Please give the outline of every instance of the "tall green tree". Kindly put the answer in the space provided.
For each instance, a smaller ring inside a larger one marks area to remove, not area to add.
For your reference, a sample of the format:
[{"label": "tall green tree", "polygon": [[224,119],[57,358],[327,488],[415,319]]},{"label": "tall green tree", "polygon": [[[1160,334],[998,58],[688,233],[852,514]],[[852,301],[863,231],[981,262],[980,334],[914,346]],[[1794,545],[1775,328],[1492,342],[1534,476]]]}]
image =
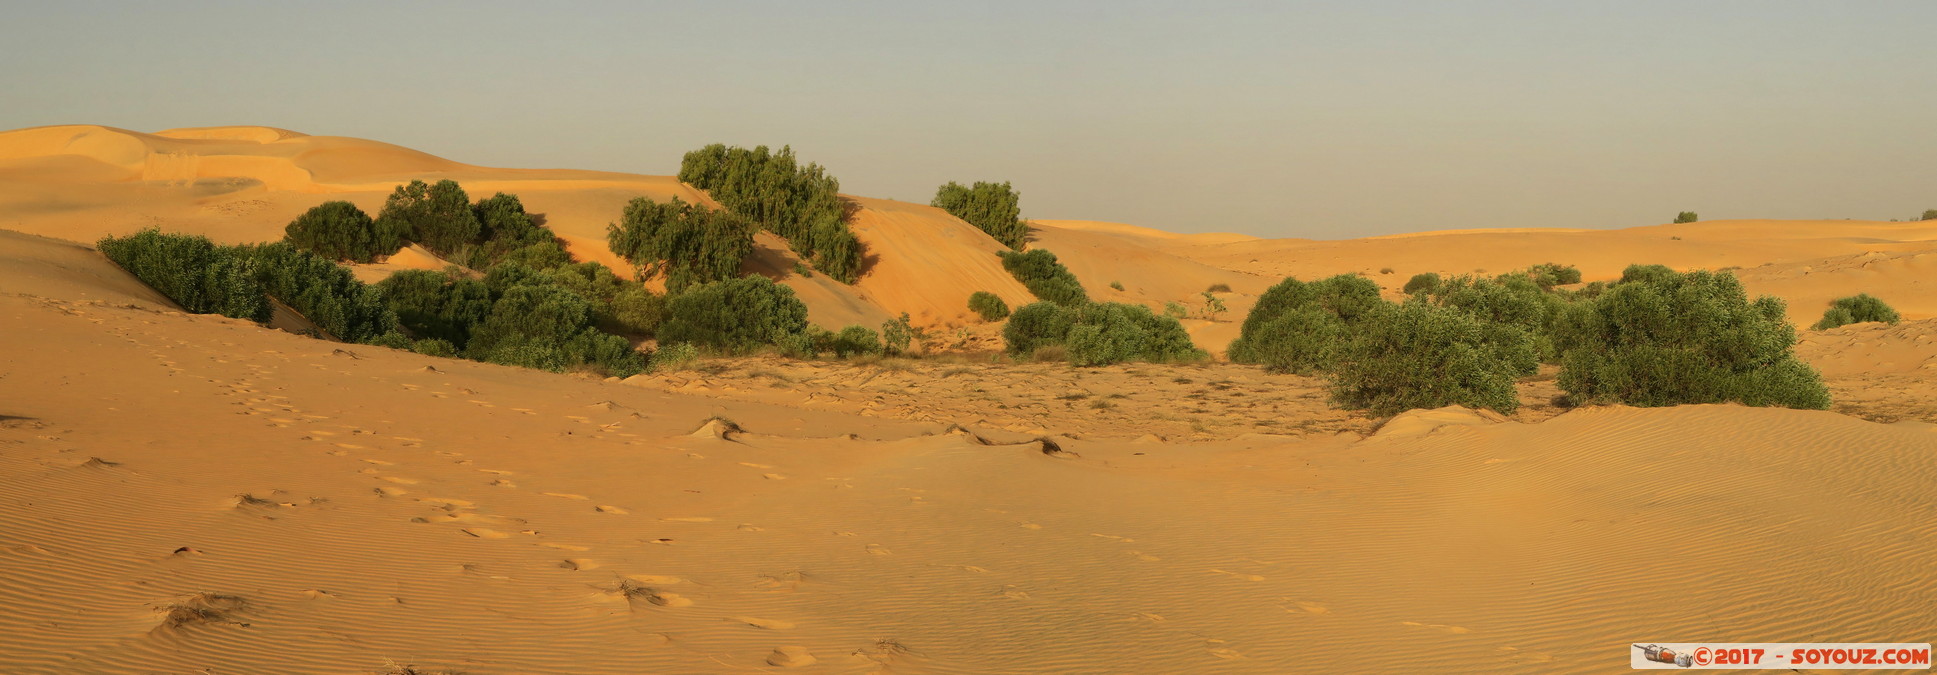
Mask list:
[{"label": "tall green tree", "polygon": [[1029,228],[1027,222],[1020,218],[1019,195],[1009,183],[977,182],[968,188],[952,181],[939,188],[931,204],[977,227],[1009,248],[1020,251],[1025,244]]}]

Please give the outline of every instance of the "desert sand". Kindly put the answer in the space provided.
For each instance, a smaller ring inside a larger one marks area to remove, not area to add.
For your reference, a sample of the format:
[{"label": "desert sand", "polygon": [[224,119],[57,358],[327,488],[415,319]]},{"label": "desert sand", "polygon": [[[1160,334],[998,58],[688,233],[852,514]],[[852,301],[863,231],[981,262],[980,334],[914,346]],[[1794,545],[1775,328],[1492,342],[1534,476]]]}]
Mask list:
[{"label": "desert sand", "polygon": [[[275,240],[290,217],[326,199],[348,199],[373,212],[397,181],[456,178],[476,197],[515,191],[587,260],[601,254],[604,227],[633,196],[707,198],[666,176],[480,168],[377,142],[250,126],[139,132],[75,125],[0,133],[0,608],[0,673],[324,673],[638,673],[1606,672],[1624,669],[1633,641],[1922,641],[1937,633],[1937,311],[1931,287],[1937,223],[1730,221],[1603,230],[1461,231],[1337,241],[1189,235],[1090,221],[1039,221],[1033,245],[1053,249],[1101,300],[1194,303],[1209,284],[1229,284],[1227,316],[1187,322],[1202,345],[1219,350],[1258,293],[1284,276],[1364,272],[1391,289],[1416,272],[1497,272],[1549,261],[1579,265],[1590,280],[1612,278],[1629,262],[1737,269],[1752,291],[1779,294],[1805,327],[1831,297],[1869,291],[1904,312],[1905,322],[1802,332],[1798,353],[1822,371],[1838,402],[1831,412],[1717,406],[1556,408],[1551,371],[1522,383],[1523,410],[1510,418],[1451,407],[1378,419],[1326,406],[1323,381],[1226,363],[1095,367],[989,362],[995,327],[967,315],[966,295],[986,289],[1019,306],[1030,298],[988,254],[1000,245],[936,208],[860,197],[853,227],[876,260],[855,287],[795,274],[785,244],[764,238],[752,267],[792,285],[829,327],[910,312],[938,355],[868,362],[707,359],[686,370],[605,381],[323,341],[221,317],[188,315],[87,247],[97,237],[153,226],[234,242]],[[407,251],[358,275],[442,265],[423,251]]]}]

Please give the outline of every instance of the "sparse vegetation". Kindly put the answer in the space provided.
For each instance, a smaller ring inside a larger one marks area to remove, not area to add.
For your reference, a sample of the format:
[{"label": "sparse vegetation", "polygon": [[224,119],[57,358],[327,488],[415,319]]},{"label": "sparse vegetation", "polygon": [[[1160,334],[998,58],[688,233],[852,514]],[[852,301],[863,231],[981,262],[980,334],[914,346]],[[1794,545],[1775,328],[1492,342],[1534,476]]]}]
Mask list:
[{"label": "sparse vegetation", "polygon": [[882,344],[886,355],[891,356],[900,356],[908,354],[915,335],[915,331],[911,324],[910,316],[904,312],[896,318],[883,323],[881,329]]},{"label": "sparse vegetation", "polygon": [[829,348],[837,357],[845,359],[860,356],[881,356],[884,351],[884,346],[878,333],[872,329],[858,325],[849,325],[833,335],[829,343]]},{"label": "sparse vegetation", "polygon": [[1041,249],[1024,252],[999,252],[1004,268],[1034,294],[1037,298],[1066,307],[1075,307],[1088,303],[1088,297],[1081,284],[1057,259],[1054,253]]},{"label": "sparse vegetation", "polygon": [[1693,223],[1699,220],[1698,216],[1695,212],[1689,211],[1678,212],[1678,214],[1673,222],[1677,224],[1689,223]]},{"label": "sparse vegetation", "polygon": [[1205,292],[1212,293],[1228,293],[1233,291],[1227,283],[1214,283],[1207,288]]},{"label": "sparse vegetation", "polygon": [[1937,220],[1937,209],[1928,209],[1917,219],[1920,221],[1926,221]]},{"label": "sparse vegetation", "polygon": [[655,372],[669,372],[683,369],[698,358],[698,349],[690,343],[680,342],[668,344],[662,344],[660,348],[652,354],[650,361],[650,371]]},{"label": "sparse vegetation", "polygon": [[838,194],[840,182],[815,163],[800,164],[790,147],[783,146],[778,152],[761,145],[751,150],[715,144],[685,154],[678,179],[707,192],[726,209],[788,240],[795,253],[812,261],[813,267],[844,283],[853,283],[858,277],[862,260],[861,245],[844,221],[845,204]]},{"label": "sparse vegetation", "polygon": [[1001,297],[987,291],[977,291],[971,295],[968,301],[968,308],[987,321],[1000,321],[1011,315],[1007,304]]},{"label": "sparse vegetation", "polygon": [[1812,326],[1812,330],[1824,330],[1854,323],[1873,322],[1895,324],[1900,321],[1900,314],[1881,300],[1867,294],[1860,294],[1834,300],[1824,314],[1819,322]]},{"label": "sparse vegetation", "polygon": [[1020,216],[1019,195],[1009,183],[976,182],[968,188],[952,181],[939,188],[931,204],[979,228],[1001,243],[1013,250],[1021,250],[1026,242],[1029,226]]}]

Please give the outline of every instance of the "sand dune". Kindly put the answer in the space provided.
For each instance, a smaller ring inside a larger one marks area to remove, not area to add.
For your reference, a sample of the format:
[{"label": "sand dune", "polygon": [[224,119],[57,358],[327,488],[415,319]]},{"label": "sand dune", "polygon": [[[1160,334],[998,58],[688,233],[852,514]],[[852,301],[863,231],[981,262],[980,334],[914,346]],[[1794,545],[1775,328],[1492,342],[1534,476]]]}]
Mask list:
[{"label": "sand dune", "polygon": [[[1583,673],[1623,668],[1629,641],[1718,634],[1773,640],[1901,640],[1935,630],[1937,436],[1929,425],[1882,425],[1831,413],[1718,407],[1579,409],[1535,424],[1453,409],[1305,427],[1294,423],[1323,405],[1238,366],[1160,367],[948,375],[808,363],[782,389],[769,377],[694,376],[685,383],[605,382],[314,340],[217,317],[180,315],[92,253],[62,242],[9,234],[0,268],[0,367],[7,396],[0,432],[0,668],[8,672],[379,672],[390,663],[474,673],[714,672],[799,667],[811,672],[1333,672],[1355,670]],[[1205,433],[1097,423],[1091,402],[1207,410]],[[989,418],[968,381],[1011,376],[1044,390],[1036,409],[999,410],[1029,427]],[[1844,329],[1823,334],[1927,354],[1926,324]],[[918,393],[908,411],[876,402],[868,388]],[[1181,379],[1178,393],[1138,391],[1135,382]],[[816,408],[815,393],[858,392]],[[1245,428],[1245,417],[1289,423]]]}]

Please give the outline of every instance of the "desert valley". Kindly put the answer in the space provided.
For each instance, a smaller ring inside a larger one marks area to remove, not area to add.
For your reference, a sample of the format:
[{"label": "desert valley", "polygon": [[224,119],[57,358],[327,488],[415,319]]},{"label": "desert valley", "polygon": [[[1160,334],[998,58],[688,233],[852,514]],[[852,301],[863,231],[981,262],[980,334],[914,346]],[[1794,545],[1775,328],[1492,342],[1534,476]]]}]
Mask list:
[{"label": "desert valley", "polygon": [[[1605,229],[1462,230],[1331,240],[1180,233],[1107,222],[1034,219],[1015,247],[943,207],[843,194],[839,205],[859,266],[826,271],[828,255],[760,227],[726,276],[770,279],[805,306],[806,323],[837,347],[698,349],[676,360],[667,337],[614,329],[627,353],[539,368],[451,357],[401,310],[407,341],[349,340],[277,293],[269,322],[190,311],[96,247],[149,229],[234,245],[283,241],[289,224],[329,201],[379,215],[406,183],[456,181],[472,200],[505,193],[575,263],[598,262],[637,297],[660,303],[686,282],[614,249],[634,199],[740,211],[679,176],[478,167],[387,143],[261,127],[208,127],[146,132],[81,124],[0,132],[0,609],[0,670],[9,673],[958,673],[1605,672],[1623,669],[1633,639],[1889,642],[1937,636],[1937,221],[1723,220]],[[1729,402],[1646,407],[1572,397],[1559,350],[1547,347],[1492,405],[1336,405],[1330,371],[1232,356],[1252,312],[1280,281],[1355,275],[1377,285],[1375,302],[1432,304],[1411,279],[1486,279],[1549,263],[1578,270],[1555,294],[1624,286],[1635,264],[1732,274],[1749,297],[1775,296],[1795,331],[1794,356],[1819,374],[1828,404],[1755,407]],[[1079,363],[1081,322],[1047,349],[1014,350],[1008,329],[1041,294],[1005,261],[1049,250],[1095,304],[1124,303],[1186,335],[1196,356]],[[345,266],[361,287],[395,293],[394,275],[496,284],[483,265],[420,241]],[[1885,300],[1900,318],[1813,329],[1834,300],[1864,294]],[[970,309],[978,293],[1000,298],[1008,322]],[[866,327],[872,348],[840,348],[846,326]],[[903,348],[878,342],[898,325],[912,331]]]}]

